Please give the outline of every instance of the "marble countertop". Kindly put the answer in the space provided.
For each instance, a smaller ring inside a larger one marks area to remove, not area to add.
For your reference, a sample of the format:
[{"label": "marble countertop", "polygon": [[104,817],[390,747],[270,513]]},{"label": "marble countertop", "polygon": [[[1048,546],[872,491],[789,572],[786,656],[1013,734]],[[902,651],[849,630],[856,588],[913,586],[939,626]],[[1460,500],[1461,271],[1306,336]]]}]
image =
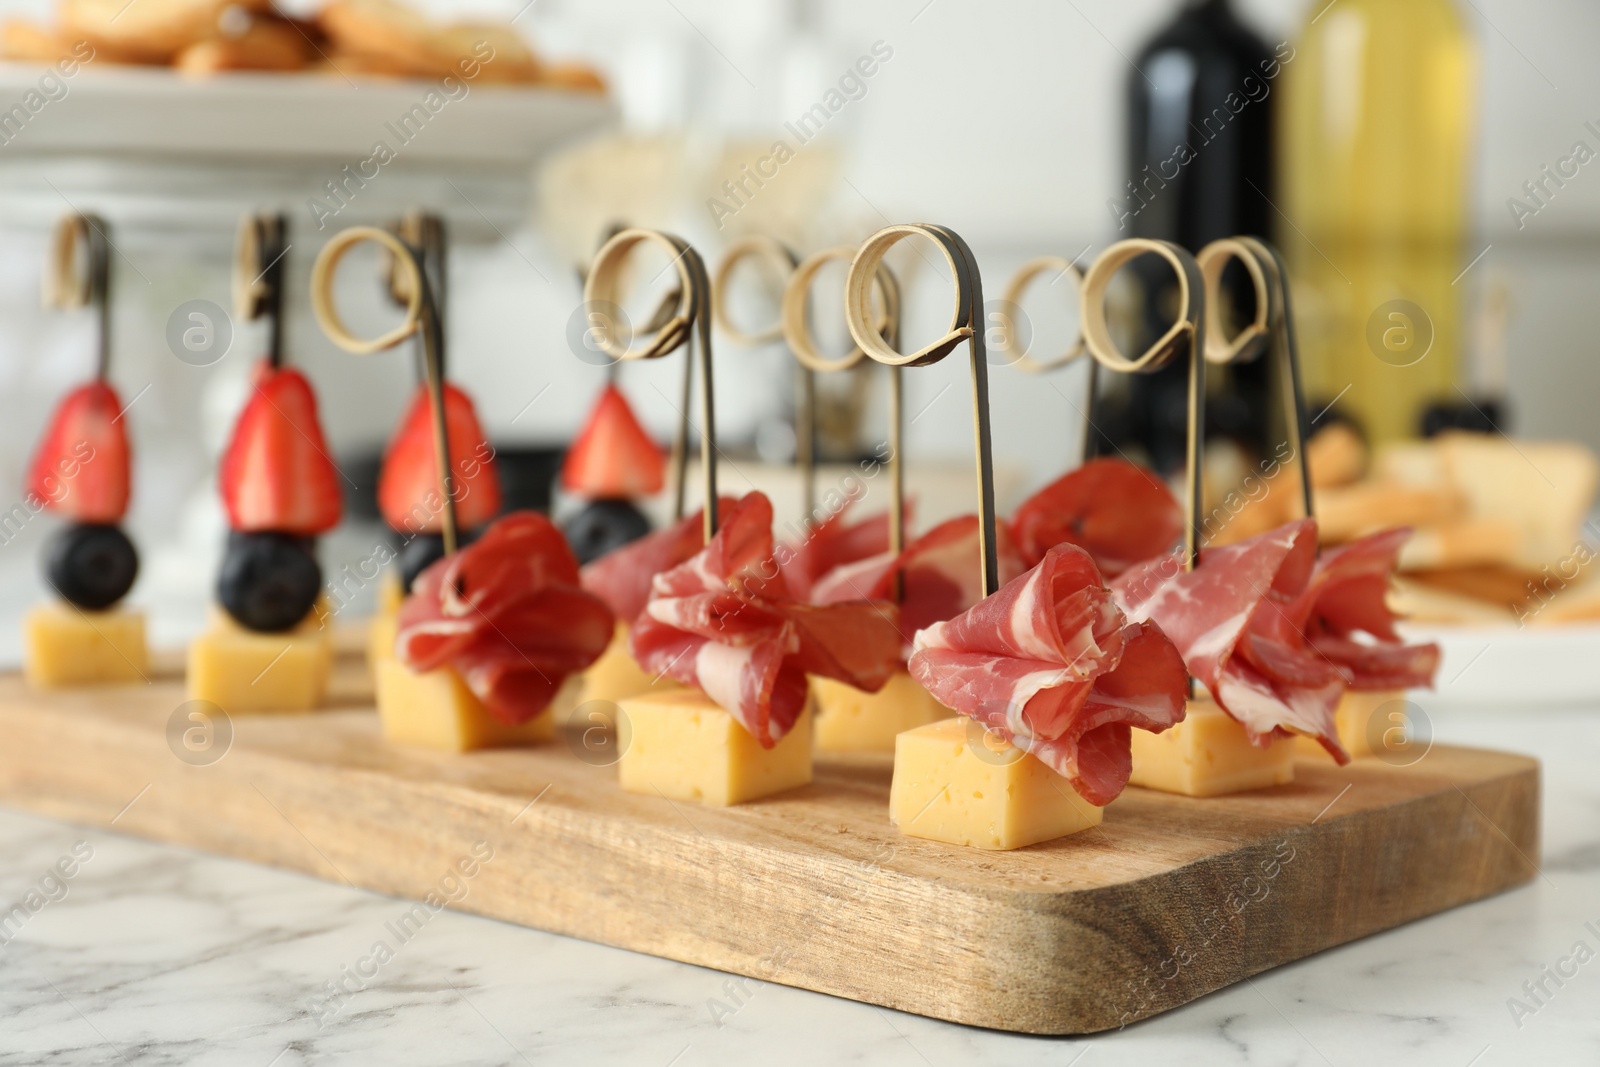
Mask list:
[{"label": "marble countertop", "polygon": [[253,1064],[275,1067],[341,1062],[400,1064],[633,1064],[660,1067],[747,1062],[766,1064],[866,1063],[891,1065],[1188,1063],[1337,1065],[1398,1062],[1451,1067],[1600,1061],[1600,946],[1600,708],[1513,713],[1438,709],[1431,716],[1438,741],[1525,751],[1544,760],[1544,840],[1540,876],[1522,888],[1273,970],[1126,1030],[1081,1038],[1032,1038],[965,1027],[564,938],[464,914],[441,912],[355,993],[329,1001],[327,983],[340,981],[404,907],[398,900],[279,871],[0,809],[0,905],[40,892],[47,902],[18,929],[0,928],[0,1064]]}]

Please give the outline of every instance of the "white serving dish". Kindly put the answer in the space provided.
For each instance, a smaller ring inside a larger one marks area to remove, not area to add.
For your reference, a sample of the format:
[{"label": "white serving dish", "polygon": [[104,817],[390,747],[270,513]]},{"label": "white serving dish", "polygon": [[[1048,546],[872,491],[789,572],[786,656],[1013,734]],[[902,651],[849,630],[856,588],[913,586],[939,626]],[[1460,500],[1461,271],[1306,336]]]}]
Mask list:
[{"label": "white serving dish", "polygon": [[1435,690],[1415,693],[1420,702],[1456,705],[1492,705],[1511,713],[1534,706],[1562,706],[1600,703],[1600,623],[1580,623],[1519,628],[1514,625],[1457,625],[1404,623],[1400,628],[1409,641],[1437,641],[1443,656]]}]

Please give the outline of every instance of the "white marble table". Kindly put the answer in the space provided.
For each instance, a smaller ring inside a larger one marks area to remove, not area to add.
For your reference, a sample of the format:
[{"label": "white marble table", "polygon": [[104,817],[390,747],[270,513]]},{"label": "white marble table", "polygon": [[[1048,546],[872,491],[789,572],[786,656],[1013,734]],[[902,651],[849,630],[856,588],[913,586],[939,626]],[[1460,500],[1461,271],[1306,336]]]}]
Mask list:
[{"label": "white marble table", "polygon": [[[293,1065],[342,1062],[397,1064],[630,1064],[659,1067],[711,1064],[1073,1064],[1154,1063],[1491,1065],[1600,1063],[1600,957],[1579,965],[1570,955],[1579,940],[1600,953],[1600,708],[1518,714],[1434,710],[1434,729],[1442,742],[1506,747],[1540,756],[1545,770],[1543,874],[1527,887],[1286,966],[1124,1031],[1077,1039],[1030,1038],[968,1028],[775,985],[736,987],[729,975],[445,911],[436,915],[370,979],[328,1011],[327,983],[341,980],[405,908],[400,901],[310,878],[0,810],[0,908],[22,899],[78,847],[93,854],[68,878],[42,887],[55,897],[9,935],[0,926],[0,1064],[88,1063]],[[1547,966],[1577,972],[1535,1003],[1522,988]],[[1536,1010],[1517,1019],[1507,1003],[1514,996]]]}]

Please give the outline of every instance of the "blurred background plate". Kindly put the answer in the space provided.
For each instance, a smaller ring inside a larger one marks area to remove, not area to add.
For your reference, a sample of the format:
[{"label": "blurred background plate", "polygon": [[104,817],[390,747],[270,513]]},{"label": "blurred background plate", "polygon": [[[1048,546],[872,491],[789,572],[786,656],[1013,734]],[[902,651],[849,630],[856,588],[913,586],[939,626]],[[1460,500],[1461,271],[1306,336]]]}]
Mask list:
[{"label": "blurred background plate", "polygon": [[1491,705],[1510,714],[1536,705],[1557,706],[1600,703],[1600,627],[1599,623],[1541,627],[1491,626],[1462,626],[1402,624],[1401,630],[1410,641],[1437,641],[1443,654],[1435,691],[1412,694],[1424,704]]},{"label": "blurred background plate", "polygon": [[[440,86],[429,80],[347,80],[336,74],[233,74],[196,79],[153,67],[87,68],[69,82],[69,95],[46,106],[62,111],[62,120],[32,123],[6,147],[6,155],[52,153],[193,155],[207,157],[330,157],[353,163],[367,157],[388,123],[394,123]],[[448,99],[399,155],[410,161],[446,161],[459,167],[484,162],[529,166],[556,143],[609,123],[617,116],[614,104],[604,95],[555,89],[465,84],[466,95]],[[0,63],[0,99],[18,99],[37,86],[43,67]]]}]

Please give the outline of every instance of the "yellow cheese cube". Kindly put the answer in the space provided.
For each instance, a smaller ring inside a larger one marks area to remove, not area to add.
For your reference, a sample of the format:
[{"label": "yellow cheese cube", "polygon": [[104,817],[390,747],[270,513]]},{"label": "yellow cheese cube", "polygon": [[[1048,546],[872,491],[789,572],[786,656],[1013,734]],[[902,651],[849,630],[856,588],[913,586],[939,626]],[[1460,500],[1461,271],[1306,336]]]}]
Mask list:
[{"label": "yellow cheese cube", "polygon": [[817,711],[815,744],[818,751],[839,752],[894,752],[896,734],[951,717],[952,712],[936,700],[907,672],[896,673],[879,693],[868,693],[833,679],[813,678],[811,683]]},{"label": "yellow cheese cube", "polygon": [[727,712],[698,690],[679,687],[672,690],[639,694],[621,701],[618,728],[620,785],[625,791],[724,806],[757,799],[810,783],[812,779],[811,715],[808,707],[790,730],[772,749],[766,749]]},{"label": "yellow cheese cube", "polygon": [[385,574],[380,581],[377,598],[377,613],[397,613],[406,596],[401,580],[398,574],[392,571]]},{"label": "yellow cheese cube", "polygon": [[[1383,744],[1391,729],[1407,730],[1408,726],[1403,692],[1399,690],[1380,690],[1366,691],[1346,690],[1336,710],[1337,734],[1342,745],[1354,759],[1373,755],[1372,740]],[[1331,759],[1322,745],[1312,738],[1302,736],[1295,739],[1300,758]],[[1392,710],[1384,707],[1392,703],[1396,705]],[[1382,720],[1374,725],[1374,718]]]},{"label": "yellow cheese cube", "polygon": [[143,613],[114,608],[106,611],[84,611],[64,602],[42,604],[29,611],[24,622],[24,674],[30,684],[40,687],[60,687],[88,684],[148,681],[148,660]]},{"label": "yellow cheese cube", "polygon": [[1208,797],[1285,784],[1293,781],[1296,746],[1281,739],[1263,749],[1251,743],[1242,726],[1210,699],[1190,699],[1184,721],[1158,735],[1137,728],[1132,731],[1133,770],[1130,784],[1193,797]]},{"label": "yellow cheese cube", "polygon": [[966,717],[949,718],[901,733],[896,739],[890,799],[890,820],[908,836],[991,850],[1009,850],[1059,838],[1100,824],[1104,811],[1080,797],[1069,782],[1032,755],[1023,752]]},{"label": "yellow cheese cube", "polygon": [[602,654],[584,673],[583,702],[600,700],[617,703],[628,697],[649,691],[664,691],[682,688],[677,682],[664,676],[658,677],[641,669],[628,650],[628,624],[618,621],[612,642]]},{"label": "yellow cheese cube", "polygon": [[369,664],[375,665],[381,660],[393,658],[398,629],[398,611],[379,610],[370,620],[368,635],[368,656]]},{"label": "yellow cheese cube", "polygon": [[307,711],[321,705],[333,664],[333,643],[328,629],[321,626],[315,611],[290,632],[263,633],[247,630],[218,610],[209,629],[196,638],[189,647],[187,675],[189,699],[210,701],[230,713]]},{"label": "yellow cheese cube", "polygon": [[[477,749],[541,744],[553,739],[558,708],[549,708],[523,724],[510,725],[493,716],[469,689],[456,671],[447,667],[418,673],[392,656],[374,662],[377,705],[385,738],[392,743],[460,753]],[[564,700],[558,693],[557,704]]]}]

